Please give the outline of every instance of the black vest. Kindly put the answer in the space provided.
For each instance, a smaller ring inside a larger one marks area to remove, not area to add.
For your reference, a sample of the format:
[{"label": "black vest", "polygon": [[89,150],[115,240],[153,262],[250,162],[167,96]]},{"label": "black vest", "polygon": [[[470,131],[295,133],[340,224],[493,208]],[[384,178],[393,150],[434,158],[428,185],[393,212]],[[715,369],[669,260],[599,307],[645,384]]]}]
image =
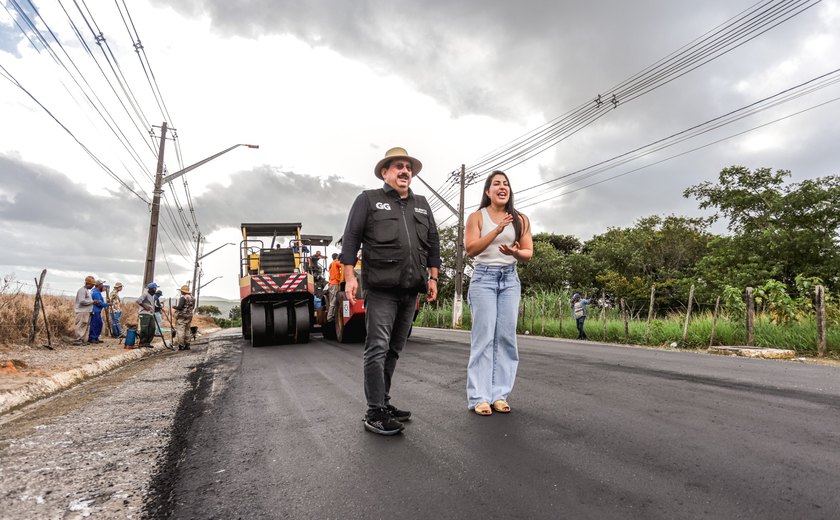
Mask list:
[{"label": "black vest", "polygon": [[400,200],[395,191],[386,193],[384,189],[364,191],[368,201],[367,216],[363,238],[362,257],[362,278],[365,288],[415,290],[426,293],[426,275],[430,244],[429,240],[431,208],[424,197],[417,195],[404,199],[405,205],[400,204]]}]

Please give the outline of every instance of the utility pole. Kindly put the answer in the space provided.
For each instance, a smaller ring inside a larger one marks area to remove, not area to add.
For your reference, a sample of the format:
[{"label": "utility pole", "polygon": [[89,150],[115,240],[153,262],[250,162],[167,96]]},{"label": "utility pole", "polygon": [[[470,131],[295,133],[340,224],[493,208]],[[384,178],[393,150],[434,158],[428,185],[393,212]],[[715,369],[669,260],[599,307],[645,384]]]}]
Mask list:
[{"label": "utility pole", "polygon": [[146,258],[143,282],[144,287],[153,281],[154,277],[157,237],[160,207],[160,199],[162,191],[162,185],[164,162],[164,157],[165,141],[167,130],[167,123],[164,121],[161,126],[161,131],[158,160],[156,171],[152,205]]},{"label": "utility pole", "polygon": [[165,139],[167,131],[167,122],[162,122],[160,144],[153,197],[146,262],[144,276],[144,286],[153,281],[154,274],[160,205],[160,197],[162,193],[162,185],[172,181],[200,166],[238,147],[243,146],[254,149],[258,149],[259,145],[239,143],[221,151],[179,171],[163,176]]},{"label": "utility pole", "polygon": [[194,271],[194,275],[192,280],[192,284],[190,288],[196,297],[198,289],[197,286],[197,280],[199,269],[200,251],[200,247],[202,239],[202,236],[199,230],[197,238],[195,256]]},{"label": "utility pole", "polygon": [[463,295],[464,255],[464,235],[465,231],[464,220],[465,176],[465,165],[462,164],[460,175],[460,188],[458,214],[458,223],[456,249],[456,262],[455,291],[453,307],[453,313],[452,328],[461,329],[463,313]]}]

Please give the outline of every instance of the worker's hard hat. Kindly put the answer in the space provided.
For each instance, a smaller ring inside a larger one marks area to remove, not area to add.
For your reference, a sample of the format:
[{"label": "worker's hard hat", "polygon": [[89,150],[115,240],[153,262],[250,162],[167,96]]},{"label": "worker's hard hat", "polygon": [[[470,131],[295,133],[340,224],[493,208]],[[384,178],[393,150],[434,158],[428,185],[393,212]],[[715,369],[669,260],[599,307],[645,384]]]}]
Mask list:
[{"label": "worker's hard hat", "polygon": [[86,284],[94,284],[96,283],[96,279],[92,276],[87,276],[84,281],[85,281]]}]

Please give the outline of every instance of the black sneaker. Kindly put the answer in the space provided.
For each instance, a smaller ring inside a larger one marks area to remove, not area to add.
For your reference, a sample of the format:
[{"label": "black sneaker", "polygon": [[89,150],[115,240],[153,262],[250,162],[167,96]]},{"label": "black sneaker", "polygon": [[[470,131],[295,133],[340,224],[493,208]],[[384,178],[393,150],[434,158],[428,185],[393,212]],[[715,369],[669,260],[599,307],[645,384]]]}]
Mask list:
[{"label": "black sneaker", "polygon": [[379,409],[377,410],[369,410],[366,415],[364,421],[364,427],[369,431],[382,435],[394,435],[399,433],[404,429],[404,425],[393,418],[387,409]]},{"label": "black sneaker", "polygon": [[386,408],[393,418],[399,421],[403,422],[411,420],[411,412],[407,411],[401,410],[392,405],[388,404]]}]

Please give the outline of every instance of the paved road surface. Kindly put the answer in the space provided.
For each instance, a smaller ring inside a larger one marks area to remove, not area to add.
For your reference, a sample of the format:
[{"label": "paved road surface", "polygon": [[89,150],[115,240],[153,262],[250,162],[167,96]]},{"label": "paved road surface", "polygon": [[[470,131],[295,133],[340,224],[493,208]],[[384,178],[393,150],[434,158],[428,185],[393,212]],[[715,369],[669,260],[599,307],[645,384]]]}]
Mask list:
[{"label": "paved road surface", "polygon": [[365,408],[361,379],[361,347],[314,339],[309,345],[252,348],[234,335],[222,338],[232,372],[225,391],[206,394],[202,401],[203,415],[195,420],[174,489],[176,518],[414,519],[701,518],[840,518],[840,371],[833,367],[521,337],[519,375],[511,400],[512,414],[480,417],[466,410],[464,386],[470,336],[466,333],[416,329],[396,369],[393,402],[415,414],[402,436],[382,437],[364,431],[361,420]]}]

